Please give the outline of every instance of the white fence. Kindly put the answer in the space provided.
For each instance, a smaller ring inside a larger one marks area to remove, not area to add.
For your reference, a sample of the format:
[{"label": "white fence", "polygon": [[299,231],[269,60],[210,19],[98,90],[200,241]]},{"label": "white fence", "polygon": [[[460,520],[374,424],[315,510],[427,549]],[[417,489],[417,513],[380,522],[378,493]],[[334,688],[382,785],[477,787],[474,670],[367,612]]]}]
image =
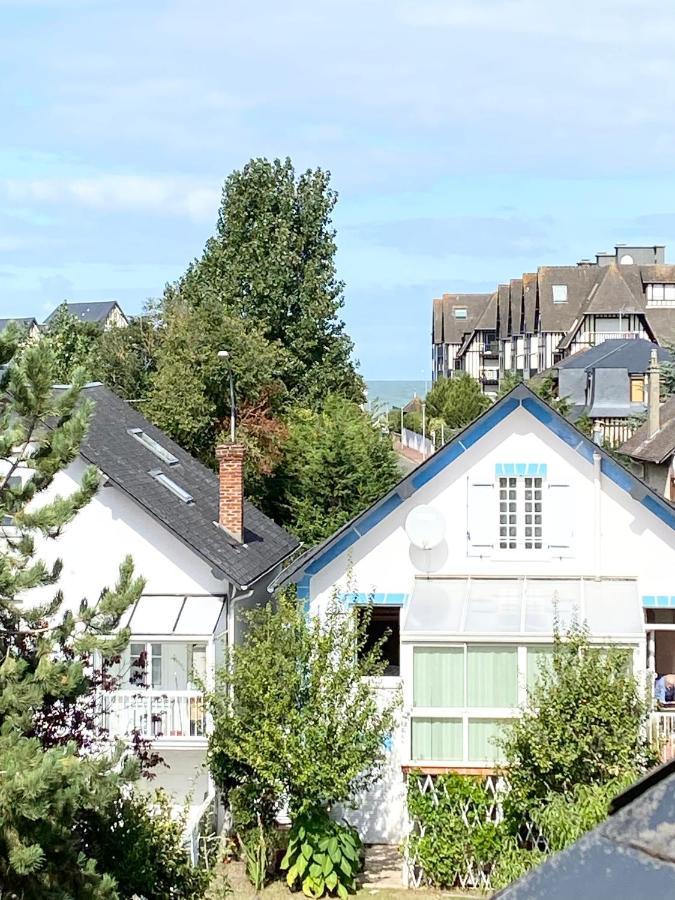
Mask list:
[{"label": "white fence", "polygon": [[173,691],[137,690],[117,691],[104,696],[104,717],[105,727],[113,734],[122,736],[127,735],[136,730],[145,738],[165,738],[175,740],[201,738],[206,737],[206,713],[203,695],[198,691]]},{"label": "white fence", "polygon": [[401,445],[419,453],[425,457],[425,458],[433,454],[435,448],[433,442],[429,439],[407,428],[403,428],[401,435]]}]

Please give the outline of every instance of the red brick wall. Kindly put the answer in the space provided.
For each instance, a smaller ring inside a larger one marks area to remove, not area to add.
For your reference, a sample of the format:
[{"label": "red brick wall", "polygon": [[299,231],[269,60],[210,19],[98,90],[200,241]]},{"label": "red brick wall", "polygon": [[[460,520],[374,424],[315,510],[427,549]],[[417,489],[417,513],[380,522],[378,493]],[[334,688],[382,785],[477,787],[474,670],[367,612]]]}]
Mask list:
[{"label": "red brick wall", "polygon": [[243,517],[244,483],[243,470],[245,449],[243,445],[237,444],[221,444],[216,447],[216,458],[219,464],[219,523],[239,541],[243,541]]}]

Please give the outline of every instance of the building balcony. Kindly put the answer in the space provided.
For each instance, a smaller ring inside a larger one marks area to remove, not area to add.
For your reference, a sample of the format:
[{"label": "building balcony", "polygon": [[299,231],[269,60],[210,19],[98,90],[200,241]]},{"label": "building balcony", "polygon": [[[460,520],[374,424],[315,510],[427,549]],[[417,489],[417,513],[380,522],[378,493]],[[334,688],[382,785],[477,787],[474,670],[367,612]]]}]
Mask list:
[{"label": "building balcony", "polygon": [[627,339],[638,339],[644,335],[638,331],[605,332],[599,331],[594,332],[586,332],[581,335],[575,340],[580,343],[585,343],[591,346],[595,346],[608,340]]},{"label": "building balcony", "polygon": [[135,731],[144,739],[160,741],[164,744],[174,743],[178,745],[205,744],[207,734],[207,718],[203,694],[197,690],[158,690],[139,688],[115,691],[103,697],[103,724],[112,735],[126,739]]},{"label": "building balcony", "polygon": [[650,741],[660,754],[662,762],[666,762],[675,759],[675,709],[671,710],[661,710],[652,712],[650,716],[649,727],[649,733]]}]

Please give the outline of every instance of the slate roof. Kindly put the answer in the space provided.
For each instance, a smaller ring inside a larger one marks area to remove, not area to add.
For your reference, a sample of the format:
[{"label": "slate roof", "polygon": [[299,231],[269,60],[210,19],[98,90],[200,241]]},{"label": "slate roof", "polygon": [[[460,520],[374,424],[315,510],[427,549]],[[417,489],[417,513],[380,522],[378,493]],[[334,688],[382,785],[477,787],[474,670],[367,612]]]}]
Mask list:
[{"label": "slate roof", "polygon": [[[115,307],[122,311],[119,305],[116,301],[92,301],[90,302],[74,302],[65,304],[68,314],[80,320],[97,324],[104,322]],[[44,323],[47,324],[55,317],[58,311],[64,304],[60,304],[49,316]]]},{"label": "slate roof", "polygon": [[[488,293],[484,294],[477,293],[473,294],[445,294],[440,298],[433,300],[432,343],[461,343],[465,335],[473,331],[477,322],[485,310],[492,295]],[[455,318],[454,310],[458,308],[466,308],[467,312],[466,318]]]},{"label": "slate roof", "polygon": [[520,405],[586,460],[592,461],[595,453],[601,454],[601,472],[675,531],[675,511],[671,504],[558,413],[524,384],[519,384],[417,467],[388,492],[320,544],[308,550],[287,567],[268,589],[300,580],[304,575],[311,576],[354,544],[415,492],[426,484]]},{"label": "slate roof", "polygon": [[[585,315],[640,314],[648,335],[662,345],[675,342],[675,308],[646,306],[645,286],[650,283],[675,283],[675,265],[622,265],[612,261],[605,265],[583,264],[568,266],[540,266],[536,273],[529,273],[497,287],[499,335],[502,339],[521,333],[523,325],[525,333],[546,332],[562,334],[558,348],[565,350],[570,345]],[[459,343],[477,328],[485,328],[479,319],[491,295],[446,295],[442,299],[434,301],[434,343]],[[459,302],[454,305],[467,305],[468,309],[477,309],[479,314],[452,324],[448,319],[448,310],[456,297]],[[566,285],[567,302],[553,303],[553,285]],[[535,330],[535,311],[539,308],[539,324]],[[443,331],[442,320],[449,324]],[[442,310],[447,311],[444,320]]]},{"label": "slate roof", "polygon": [[590,370],[599,368],[626,369],[629,374],[639,374],[646,373],[649,367],[652,350],[656,350],[659,362],[666,362],[671,360],[671,352],[649,341],[642,339],[610,339],[586,350],[579,352],[556,364],[555,369],[583,369]]},{"label": "slate roof", "polygon": [[659,413],[660,419],[660,428],[650,439],[648,423],[643,424],[619,449],[620,453],[636,459],[653,462],[659,464],[666,462],[675,454],[675,397],[671,397],[661,405]]},{"label": "slate roof", "polygon": [[18,317],[14,318],[0,318],[0,332],[4,330],[10,323],[14,323],[22,327],[29,329],[38,324],[34,317]]},{"label": "slate roof", "polygon": [[[219,480],[216,474],[185,451],[132,407],[99,382],[84,388],[83,395],[95,403],[87,435],[79,452],[86,461],[97,466],[117,488],[125,493],[157,521],[216,570],[243,589],[249,586],[290,554],[298,545],[298,541],[246,500],[244,506],[244,543],[240,544],[218,525]],[[177,464],[168,465],[127,432],[138,427],[177,458]],[[192,496],[193,502],[185,503],[152,476],[151,471],[161,471]]]},{"label": "slate roof", "polygon": [[613,801],[609,818],[565,850],[553,855],[538,867],[494,896],[503,900],[636,900],[640,898],[664,898],[675,897],[675,762],[670,762],[653,771]]}]

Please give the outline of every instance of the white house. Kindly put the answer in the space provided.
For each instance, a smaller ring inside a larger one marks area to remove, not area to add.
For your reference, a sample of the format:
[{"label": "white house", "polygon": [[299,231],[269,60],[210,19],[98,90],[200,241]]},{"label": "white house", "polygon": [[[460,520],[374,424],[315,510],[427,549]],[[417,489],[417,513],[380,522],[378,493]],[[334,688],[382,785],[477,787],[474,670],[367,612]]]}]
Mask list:
[{"label": "white house", "polygon": [[[281,563],[297,548],[297,541],[243,498],[243,447],[233,444],[218,446],[219,474],[202,465],[102,384],[90,384],[82,393],[95,404],[88,432],[76,460],[56,477],[49,493],[67,495],[75,489],[86,466],[93,464],[103,473],[103,484],[94,498],[56,538],[38,542],[38,557],[49,563],[59,557],[64,565],[59,581],[66,603],[75,608],[84,596],[94,604],[105,586],[114,586],[122,559],[130,553],[137,573],[146,579],[144,593],[122,622],[131,628],[131,641],[119,668],[120,689],[106,697],[106,724],[112,733],[125,738],[134,728],[151,740],[170,768],[159,767],[155,784],[166,787],[180,804],[189,796],[195,809],[203,803],[209,790],[204,764],[208,725],[202,695],[191,678],[199,676],[208,682],[227,642],[237,640],[239,609],[268,600],[267,585],[279,570]],[[33,593],[27,601],[43,599]]]},{"label": "white house", "polygon": [[[387,648],[389,667],[382,689],[402,687],[403,711],[384,780],[351,817],[368,842],[395,843],[403,837],[406,822],[404,774],[409,766],[430,772],[491,773],[498,753],[492,741],[503,721],[517,715],[541,663],[550,653],[555,613],[564,625],[576,617],[587,622],[594,643],[621,647],[631,654],[635,673],[675,671],[675,508],[601,450],[524,386],[517,387],[396,486],[376,504],[287,569],[279,583],[295,581],[308,609],[317,614],[335,591],[349,604],[374,603],[373,630],[393,629]],[[672,731],[672,712],[656,713],[656,727]]]}]

